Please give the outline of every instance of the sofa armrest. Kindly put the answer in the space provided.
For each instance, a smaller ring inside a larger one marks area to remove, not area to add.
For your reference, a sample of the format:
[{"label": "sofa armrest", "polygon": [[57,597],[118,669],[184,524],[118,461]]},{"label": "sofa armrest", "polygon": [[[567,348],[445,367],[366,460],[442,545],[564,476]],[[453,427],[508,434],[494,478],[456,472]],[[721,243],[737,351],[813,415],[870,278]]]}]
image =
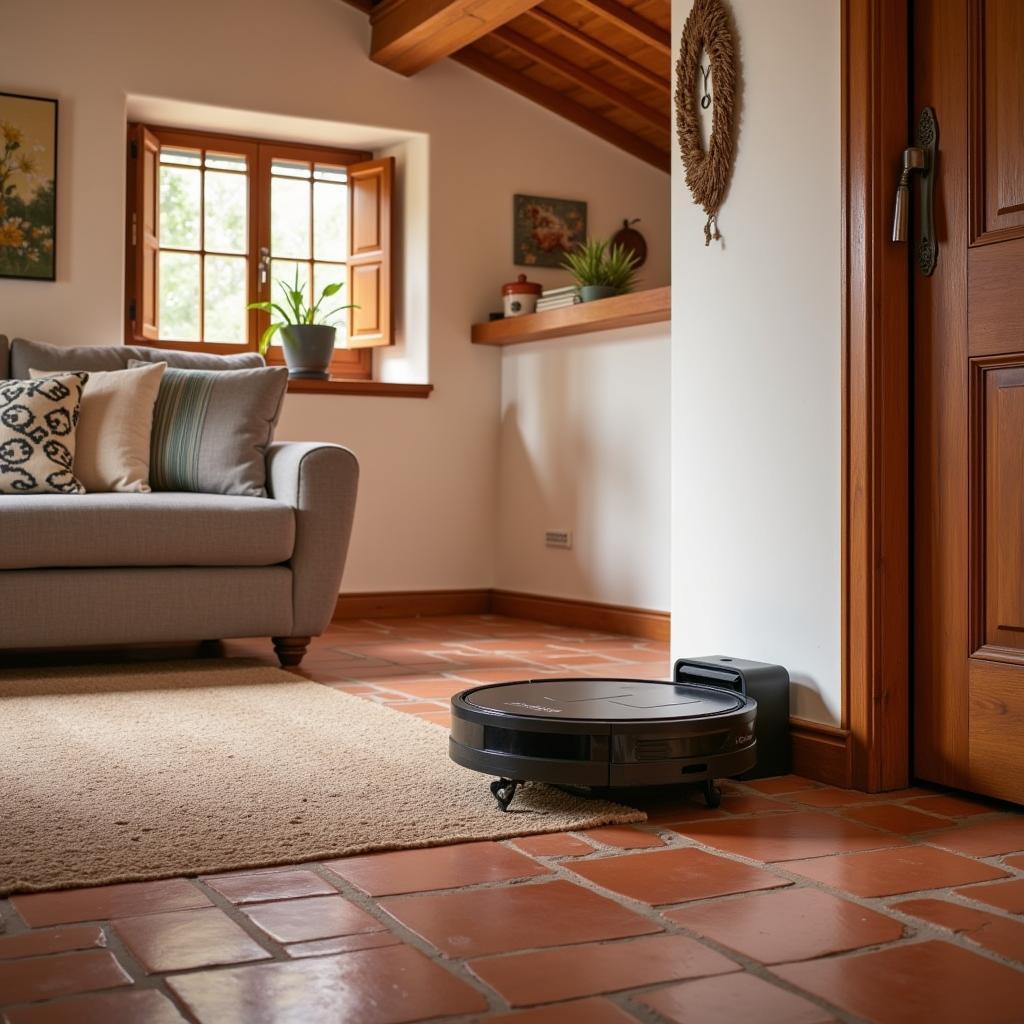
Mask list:
[{"label": "sofa armrest", "polygon": [[295,510],[296,528],[295,548],[290,563],[293,575],[293,636],[316,636],[323,632],[333,616],[347,553],[355,507],[359,471],[357,459],[348,449],[335,445],[316,443],[274,443],[267,448],[267,486],[271,497],[289,505]]}]

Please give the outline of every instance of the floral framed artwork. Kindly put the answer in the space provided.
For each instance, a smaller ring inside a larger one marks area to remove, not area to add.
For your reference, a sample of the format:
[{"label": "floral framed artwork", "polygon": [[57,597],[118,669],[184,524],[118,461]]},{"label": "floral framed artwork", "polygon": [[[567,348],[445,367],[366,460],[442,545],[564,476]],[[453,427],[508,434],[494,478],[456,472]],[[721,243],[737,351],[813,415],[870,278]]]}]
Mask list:
[{"label": "floral framed artwork", "polygon": [[48,281],[55,281],[57,132],[57,100],[0,92],[0,277]]},{"label": "floral framed artwork", "polygon": [[582,201],[548,198],[516,194],[514,198],[514,264],[524,266],[562,267],[564,256],[587,238],[587,203]]}]

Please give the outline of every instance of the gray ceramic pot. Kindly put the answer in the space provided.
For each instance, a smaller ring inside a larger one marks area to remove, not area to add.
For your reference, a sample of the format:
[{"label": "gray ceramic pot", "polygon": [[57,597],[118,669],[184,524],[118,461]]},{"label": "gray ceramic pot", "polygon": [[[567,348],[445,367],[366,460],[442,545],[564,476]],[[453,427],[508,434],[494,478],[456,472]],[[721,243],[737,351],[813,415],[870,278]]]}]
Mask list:
[{"label": "gray ceramic pot", "polygon": [[334,326],[316,325],[292,325],[282,327],[279,332],[290,378],[324,380],[329,379],[329,368],[334,349],[336,330]]},{"label": "gray ceramic pot", "polygon": [[582,302],[587,302],[594,301],[615,296],[620,293],[617,289],[605,286],[589,285],[580,287],[580,297]]}]

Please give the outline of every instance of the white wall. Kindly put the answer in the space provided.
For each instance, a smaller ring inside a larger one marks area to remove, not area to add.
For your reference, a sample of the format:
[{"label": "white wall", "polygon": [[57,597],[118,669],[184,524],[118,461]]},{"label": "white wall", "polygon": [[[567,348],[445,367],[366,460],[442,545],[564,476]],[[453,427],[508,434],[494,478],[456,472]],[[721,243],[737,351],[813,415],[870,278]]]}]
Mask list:
[{"label": "white wall", "polygon": [[[503,589],[659,610],[669,609],[670,461],[670,325],[658,324],[508,348],[502,361],[502,415],[499,488],[497,585]],[[565,550],[544,547],[545,529],[572,529],[573,549]]]},{"label": "white wall", "polygon": [[[732,186],[719,218],[723,242],[704,248],[704,213],[691,203],[679,164],[673,170],[672,491],[672,645],[675,656],[721,653],[784,664],[794,680],[793,713],[814,720],[837,723],[841,712],[840,667],[841,304],[840,299],[840,35],[838,0],[729,0],[737,31],[743,93]],[[673,37],[679,39],[691,0],[673,0]]]},{"label": "white wall", "polygon": [[[60,343],[113,343],[121,340],[124,194],[124,130],[128,97],[147,97],[250,111],[250,123],[285,116],[419,133],[429,140],[429,258],[415,306],[429,322],[429,379],[437,389],[428,400],[292,395],[287,400],[279,437],[339,441],[356,450],[364,470],[345,591],[486,587],[493,585],[500,405],[500,352],[469,345],[469,325],[500,305],[497,288],[511,277],[511,195],[520,192],[585,199],[593,213],[614,225],[616,217],[640,216],[647,227],[665,221],[665,175],[449,61],[408,80],[374,65],[366,58],[369,31],[366,16],[336,0],[174,0],[38,0],[4,6],[4,36],[3,85],[5,90],[56,97],[61,101],[57,284],[0,281],[0,331]],[[667,238],[652,255],[652,266],[667,261]],[[546,282],[559,276],[549,271],[535,275]]]}]

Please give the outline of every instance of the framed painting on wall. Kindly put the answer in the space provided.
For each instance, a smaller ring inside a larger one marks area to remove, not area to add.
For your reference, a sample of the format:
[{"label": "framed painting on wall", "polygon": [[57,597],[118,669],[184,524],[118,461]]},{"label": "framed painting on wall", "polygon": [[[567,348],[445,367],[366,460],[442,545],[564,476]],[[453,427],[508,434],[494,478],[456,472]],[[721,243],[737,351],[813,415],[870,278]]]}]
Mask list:
[{"label": "framed painting on wall", "polygon": [[57,129],[57,100],[0,92],[0,277],[49,281],[55,281]]},{"label": "framed painting on wall", "polygon": [[587,203],[582,201],[548,198],[516,194],[514,198],[514,264],[524,266],[561,267],[565,256],[587,238]]}]

